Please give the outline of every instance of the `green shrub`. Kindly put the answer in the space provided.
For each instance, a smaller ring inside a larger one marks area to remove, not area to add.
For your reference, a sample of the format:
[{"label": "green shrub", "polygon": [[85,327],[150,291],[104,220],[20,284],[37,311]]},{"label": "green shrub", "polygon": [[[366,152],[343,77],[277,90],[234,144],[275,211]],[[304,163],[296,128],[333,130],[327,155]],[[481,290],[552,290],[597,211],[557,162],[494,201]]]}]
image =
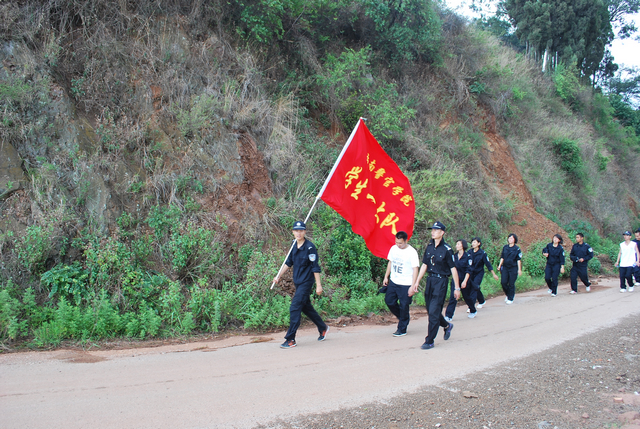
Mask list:
[{"label": "green shrub", "polygon": [[179,208],[173,204],[166,207],[156,206],[152,207],[147,217],[146,222],[153,230],[158,241],[162,242],[165,237],[180,229],[180,219],[181,213]]},{"label": "green shrub", "polygon": [[540,241],[530,245],[526,253],[524,253],[522,260],[522,267],[531,277],[543,277],[546,265],[547,258],[543,256],[542,249],[549,243],[546,241]]},{"label": "green shrub", "polygon": [[53,232],[51,228],[46,228],[34,225],[27,227],[23,236],[19,239],[15,241],[15,244],[19,258],[23,266],[29,270],[33,274],[38,275],[42,273],[45,267],[45,263],[50,253]]},{"label": "green shrub", "polygon": [[575,67],[567,67],[562,64],[558,64],[553,74],[553,81],[554,81],[557,93],[563,101],[575,109],[579,108],[578,103],[578,92],[581,87],[578,77],[579,73]]},{"label": "green shrub", "polygon": [[578,182],[583,182],[587,177],[584,163],[578,143],[569,139],[563,138],[554,140],[551,143],[552,147],[558,156],[560,161],[560,165],[563,170],[570,175],[573,181]]},{"label": "green shrub", "polygon": [[380,50],[390,59],[394,61],[403,61],[422,60],[432,62],[437,61],[441,38],[441,23],[434,9],[434,5],[431,1],[417,0],[392,0],[388,1],[360,0],[364,6],[366,16],[372,20],[375,28],[373,35],[373,43],[375,48]]},{"label": "green shrub", "polygon": [[27,334],[27,321],[20,318],[22,306],[19,300],[11,297],[8,291],[4,290],[0,290],[0,341],[4,341],[8,339],[13,340]]},{"label": "green shrub", "polygon": [[174,232],[170,240],[166,245],[166,257],[170,261],[172,269],[177,273],[180,279],[189,279],[193,280],[208,275],[212,275],[215,265],[219,260],[222,255],[222,250],[220,244],[215,241],[214,232],[203,228],[196,228],[190,224],[182,231]]},{"label": "green shrub", "polygon": [[56,295],[63,296],[79,305],[83,300],[87,298],[89,294],[88,283],[89,275],[81,266],[77,261],[70,265],[61,264],[44,273],[41,277],[41,282],[50,289],[49,298],[55,297]]}]

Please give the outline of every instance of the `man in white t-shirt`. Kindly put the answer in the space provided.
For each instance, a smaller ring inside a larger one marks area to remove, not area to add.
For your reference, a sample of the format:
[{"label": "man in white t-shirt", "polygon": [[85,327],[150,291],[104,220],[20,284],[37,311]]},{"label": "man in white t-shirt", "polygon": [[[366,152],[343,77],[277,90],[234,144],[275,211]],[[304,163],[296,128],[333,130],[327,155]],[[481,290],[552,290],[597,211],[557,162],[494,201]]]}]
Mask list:
[{"label": "man in white t-shirt", "polygon": [[415,282],[417,278],[419,270],[419,258],[417,252],[412,246],[408,244],[408,234],[403,231],[399,231],[396,235],[395,245],[391,247],[387,259],[389,260],[383,283],[387,290],[385,296],[385,302],[389,309],[399,320],[396,332],[392,333],[395,337],[406,335],[407,328],[410,318],[410,306],[412,298],[409,294],[409,289]]}]

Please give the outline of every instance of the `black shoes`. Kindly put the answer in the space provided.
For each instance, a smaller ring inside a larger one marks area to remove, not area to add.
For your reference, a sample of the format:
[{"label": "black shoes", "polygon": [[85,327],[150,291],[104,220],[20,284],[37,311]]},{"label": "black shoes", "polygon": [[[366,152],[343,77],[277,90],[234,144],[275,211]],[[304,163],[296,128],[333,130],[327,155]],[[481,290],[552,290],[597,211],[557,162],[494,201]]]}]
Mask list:
[{"label": "black shoes", "polygon": [[444,333],[444,340],[448,340],[450,338],[451,332],[454,326],[452,323],[449,323],[449,326],[445,328]]}]

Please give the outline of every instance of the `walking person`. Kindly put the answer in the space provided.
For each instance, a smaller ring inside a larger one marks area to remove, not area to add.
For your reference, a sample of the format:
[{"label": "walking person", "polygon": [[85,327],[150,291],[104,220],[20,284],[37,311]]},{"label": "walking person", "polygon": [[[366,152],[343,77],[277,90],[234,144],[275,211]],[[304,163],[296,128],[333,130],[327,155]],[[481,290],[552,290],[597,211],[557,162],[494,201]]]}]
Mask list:
[{"label": "walking person", "polygon": [[558,278],[560,274],[564,274],[565,270],[564,268],[565,262],[565,253],[562,246],[563,240],[560,234],[555,234],[552,239],[552,242],[547,244],[542,253],[547,260],[545,268],[545,280],[548,286],[550,295],[553,297],[557,296]]},{"label": "walking person", "polygon": [[454,325],[444,319],[442,313],[449,277],[453,277],[454,285],[454,295],[457,300],[460,295],[459,279],[455,266],[451,247],[446,244],[443,237],[447,228],[440,222],[436,222],[430,227],[432,239],[428,244],[424,254],[418,277],[409,292],[411,296],[417,293],[420,281],[424,275],[428,273],[425,290],[425,304],[428,314],[428,334],[421,348],[427,350],[434,348],[434,341],[440,327],[444,327],[444,340],[448,340]]},{"label": "walking person", "polygon": [[[472,289],[467,287],[469,276],[468,270],[470,266],[471,262],[470,256],[467,251],[468,247],[467,241],[462,239],[456,242],[456,251],[454,254],[454,262],[459,278],[462,295],[466,302],[468,298],[465,295],[465,291],[469,291]],[[450,282],[450,297],[449,302],[445,311],[445,320],[449,322],[452,320],[458,300],[454,297],[455,285],[453,279]],[[475,309],[474,307],[473,316],[468,316],[471,318],[475,317]]]},{"label": "walking person", "polygon": [[388,255],[388,262],[383,284],[387,289],[385,296],[385,302],[389,309],[399,320],[396,331],[392,335],[397,337],[406,335],[408,326],[410,319],[410,306],[413,297],[409,295],[409,289],[415,282],[417,278],[419,270],[419,257],[417,252],[408,242],[408,234],[404,231],[400,231],[396,233],[395,245],[390,248]]},{"label": "walking person", "polygon": [[[634,286],[640,286],[640,260],[637,260],[638,263],[634,270],[634,274],[633,276],[635,280]],[[638,247],[639,250],[640,248],[640,229],[638,229],[634,231],[635,239],[631,240],[634,241]]]},{"label": "walking person", "polygon": [[505,304],[512,304],[515,296],[515,283],[517,279],[522,273],[522,267],[521,263],[522,255],[520,248],[516,245],[518,240],[517,235],[512,233],[507,238],[508,244],[503,247],[499,264],[498,269],[501,273],[501,282],[502,288],[506,296],[505,299]]},{"label": "walking person", "polygon": [[586,287],[586,292],[590,292],[590,287],[591,283],[588,278],[588,274],[587,270],[588,266],[588,261],[593,258],[593,249],[588,244],[584,242],[584,233],[578,232],[575,237],[576,242],[572,247],[570,254],[570,260],[574,263],[570,271],[571,287],[570,294],[575,294],[578,292],[577,285],[577,278],[579,277],[582,282]]},{"label": "walking person", "polygon": [[627,292],[627,289],[625,285],[625,281],[628,283],[628,292],[633,292],[634,286],[632,275],[640,259],[640,252],[637,245],[634,241],[631,241],[631,233],[628,231],[623,232],[624,242],[620,243],[620,249],[614,266],[619,267],[620,285],[620,292]]},{"label": "walking person", "polygon": [[471,243],[472,250],[469,253],[471,257],[472,261],[469,271],[470,277],[467,285],[471,284],[471,285],[475,291],[477,302],[476,308],[482,308],[486,301],[480,287],[485,273],[485,266],[493,276],[495,280],[498,280],[498,276],[495,272],[486,252],[481,248],[482,242],[479,237],[474,237]]},{"label": "walking person", "polygon": [[303,313],[317,326],[319,333],[318,341],[324,341],[330,328],[322,319],[311,304],[311,289],[315,281],[317,295],[321,295],[323,291],[320,278],[321,269],[319,263],[318,253],[314,244],[305,238],[306,232],[306,224],[300,220],[293,223],[292,231],[295,238],[295,242],[283,266],[274,279],[273,283],[278,283],[281,275],[293,266],[293,281],[296,289],[290,305],[290,323],[289,328],[285,336],[285,340],[280,347],[286,349],[296,347],[296,334],[301,322],[301,314]]}]

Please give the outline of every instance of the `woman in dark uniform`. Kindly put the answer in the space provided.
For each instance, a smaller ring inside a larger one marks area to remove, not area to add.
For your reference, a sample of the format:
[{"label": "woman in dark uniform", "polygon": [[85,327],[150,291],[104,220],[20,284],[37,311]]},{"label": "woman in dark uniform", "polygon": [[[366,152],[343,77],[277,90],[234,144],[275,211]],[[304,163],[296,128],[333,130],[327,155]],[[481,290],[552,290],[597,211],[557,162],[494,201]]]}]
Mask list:
[{"label": "woman in dark uniform", "polygon": [[552,242],[547,244],[547,245],[542,251],[543,254],[547,259],[545,270],[545,280],[549,288],[549,292],[553,298],[557,295],[558,280],[559,274],[564,274],[565,256],[564,250],[562,246],[563,240],[559,234],[555,234],[552,239]]},{"label": "woman in dark uniform", "polygon": [[512,304],[515,296],[515,282],[518,276],[522,274],[522,268],[521,263],[522,253],[519,247],[516,245],[518,240],[516,234],[511,233],[508,237],[508,244],[503,247],[499,264],[498,271],[501,271],[501,285],[506,296],[505,301],[506,304]]},{"label": "woman in dark uniform", "polygon": [[471,257],[472,261],[469,271],[470,277],[468,283],[475,289],[478,303],[476,307],[481,308],[485,303],[485,299],[480,288],[484,275],[485,267],[489,270],[495,279],[498,280],[498,277],[495,272],[486,252],[481,248],[482,244],[480,237],[474,237],[471,244],[472,249],[469,253]]},{"label": "woman in dark uniform", "polygon": [[[456,250],[454,254],[454,262],[459,278],[462,295],[470,310],[469,318],[473,318],[476,314],[474,305],[475,303],[475,294],[473,294],[473,305],[468,305],[471,297],[471,287],[467,287],[469,276],[468,270],[471,264],[470,256],[467,252],[468,246],[467,241],[462,239],[457,241],[455,246]],[[453,317],[457,303],[454,293],[455,289],[455,284],[452,278],[450,284],[450,299],[445,312],[445,320],[451,321]]]}]

